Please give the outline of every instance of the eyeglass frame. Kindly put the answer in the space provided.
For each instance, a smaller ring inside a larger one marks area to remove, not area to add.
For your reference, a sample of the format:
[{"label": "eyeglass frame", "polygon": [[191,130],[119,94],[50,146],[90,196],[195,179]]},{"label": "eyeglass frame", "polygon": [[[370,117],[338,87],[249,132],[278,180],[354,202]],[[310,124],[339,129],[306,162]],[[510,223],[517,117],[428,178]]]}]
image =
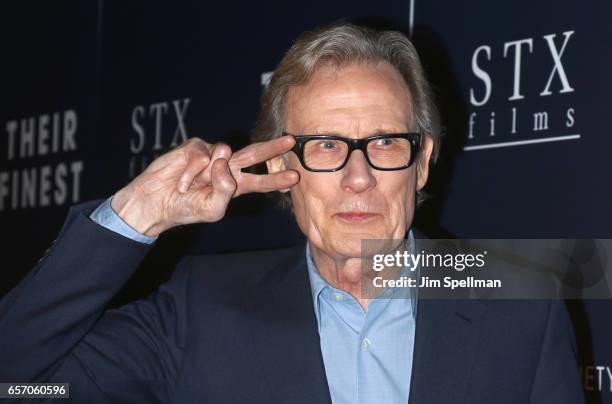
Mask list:
[{"label": "eyeglass frame", "polygon": [[[298,158],[303,168],[312,172],[334,172],[342,170],[346,165],[352,153],[356,150],[361,150],[370,167],[380,171],[397,171],[409,168],[415,161],[420,151],[422,135],[416,132],[404,133],[396,133],[376,135],[360,139],[355,139],[334,135],[294,135],[283,131],[283,135],[292,135],[295,139],[295,145],[290,151],[294,152]],[[313,169],[307,166],[304,159],[304,144],[308,141],[313,139],[332,140],[342,141],[348,145],[348,151],[345,160],[339,167],[332,169]],[[410,148],[411,152],[409,161],[404,166],[396,168],[381,168],[373,164],[370,160],[367,150],[367,146],[369,142],[380,139],[385,139],[388,138],[399,138],[408,140],[410,143]]]}]

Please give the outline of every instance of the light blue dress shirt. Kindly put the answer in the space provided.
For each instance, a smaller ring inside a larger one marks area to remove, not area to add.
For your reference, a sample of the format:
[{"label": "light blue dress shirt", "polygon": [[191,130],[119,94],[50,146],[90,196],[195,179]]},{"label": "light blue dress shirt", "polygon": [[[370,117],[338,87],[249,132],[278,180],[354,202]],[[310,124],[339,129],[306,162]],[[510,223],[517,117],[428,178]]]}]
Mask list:
[{"label": "light blue dress shirt", "polygon": [[112,196],[111,196],[102,203],[90,214],[90,218],[99,224],[113,231],[131,239],[148,244],[152,244],[157,238],[148,236],[137,231],[131,227],[124,221],[121,218],[112,208],[111,204]]},{"label": "light blue dress shirt", "polygon": [[[409,398],[415,333],[417,300],[417,289],[405,288],[386,289],[370,302],[366,312],[362,309],[357,300],[349,294],[333,287],[322,278],[317,269],[312,258],[309,244],[307,250],[307,262],[315,312],[317,320],[322,354],[331,397],[334,404],[363,404],[396,403],[407,404]],[[408,251],[416,252],[414,238],[411,230],[408,239]],[[400,275],[405,276],[418,277],[418,271],[411,272],[405,269]]]},{"label": "light blue dress shirt", "polygon": [[[404,288],[385,289],[376,298],[371,300],[366,312],[351,295],[328,284],[320,275],[312,258],[309,243],[306,250],[306,258],[324,365],[333,404],[407,404],[409,398],[415,333],[417,300],[416,289]],[[97,223],[126,237],[148,244],[155,242],[158,237],[149,237],[138,232],[125,223],[111,207],[111,197],[104,201],[89,217]],[[416,251],[414,238],[411,230],[407,239],[409,251]],[[418,270],[414,272],[404,272],[400,275],[418,277]]]}]

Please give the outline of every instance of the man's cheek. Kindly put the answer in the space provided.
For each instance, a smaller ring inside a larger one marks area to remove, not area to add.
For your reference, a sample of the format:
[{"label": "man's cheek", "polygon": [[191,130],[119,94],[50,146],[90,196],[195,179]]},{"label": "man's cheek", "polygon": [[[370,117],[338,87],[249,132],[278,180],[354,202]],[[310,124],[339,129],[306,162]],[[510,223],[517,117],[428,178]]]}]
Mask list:
[{"label": "man's cheek", "polygon": [[413,200],[407,200],[405,205],[404,212],[405,229],[407,231],[411,225],[414,215],[414,204]]},{"label": "man's cheek", "polygon": [[413,205],[412,201],[405,191],[403,190],[396,193],[396,196],[389,205],[388,213],[388,217],[390,224],[393,228],[407,228],[412,221],[413,213]]},{"label": "man's cheek", "polygon": [[325,204],[321,202],[320,197],[316,195],[313,189],[308,186],[310,185],[304,184],[303,186],[299,184],[299,189],[295,190],[295,194],[299,201],[297,205],[299,206],[300,212],[304,221],[314,221],[323,213],[322,210],[325,206]]},{"label": "man's cheek", "polygon": [[304,194],[298,185],[293,187],[290,192],[293,206],[293,210],[295,215],[298,222],[299,223],[303,224],[307,215],[307,208]]}]

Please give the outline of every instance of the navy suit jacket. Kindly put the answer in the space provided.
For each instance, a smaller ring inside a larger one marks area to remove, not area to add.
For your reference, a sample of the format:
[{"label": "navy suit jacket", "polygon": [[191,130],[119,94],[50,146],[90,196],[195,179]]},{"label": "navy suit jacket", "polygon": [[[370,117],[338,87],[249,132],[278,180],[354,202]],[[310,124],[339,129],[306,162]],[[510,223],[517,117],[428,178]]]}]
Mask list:
[{"label": "navy suit jacket", "polygon": [[[305,260],[305,245],[280,250],[219,255],[185,256],[169,281],[147,298],[110,311],[104,308],[135,270],[152,247],[123,237],[95,223],[87,217],[100,201],[73,206],[56,242],[33,270],[0,301],[0,381],[71,382],[71,402],[88,403],[331,403],[322,356]],[[556,301],[462,300],[423,300],[419,302],[410,395],[410,403],[580,403],[584,401],[578,377],[574,337],[563,302]]]}]

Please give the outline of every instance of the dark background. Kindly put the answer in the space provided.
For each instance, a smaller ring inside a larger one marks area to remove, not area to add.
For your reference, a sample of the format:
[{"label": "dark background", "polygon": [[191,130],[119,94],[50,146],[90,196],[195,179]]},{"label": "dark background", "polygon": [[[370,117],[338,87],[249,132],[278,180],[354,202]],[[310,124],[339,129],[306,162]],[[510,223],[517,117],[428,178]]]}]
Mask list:
[{"label": "dark background", "polygon": [[[172,101],[181,106],[188,102],[184,123],[187,136],[227,142],[237,148],[246,144],[258,112],[263,73],[272,71],[299,32],[341,19],[379,27],[391,27],[412,35],[433,86],[447,128],[441,156],[427,189],[433,198],[417,211],[416,224],[431,237],[510,238],[612,238],[612,165],[609,123],[612,58],[610,48],[612,3],[605,1],[481,1],[421,0],[273,2],[130,1],[106,0],[90,1],[60,0],[56,1],[3,1],[0,5],[0,175],[6,178],[0,221],[3,231],[0,297],[32,267],[57,235],[70,204],[111,196],[158,155],[171,148],[178,123]],[[149,258],[112,304],[116,305],[144,296],[168,277],[176,260],[186,252],[211,252],[260,249],[294,244],[301,236],[288,213],[277,208],[274,198],[251,195],[234,200],[223,222],[204,226],[188,226],[163,234]],[[606,370],[612,371],[610,301],[569,301],[578,340],[583,380],[590,402],[612,403],[612,386]],[[77,114],[76,149],[43,155],[19,156],[21,122],[33,118],[38,126],[40,117],[70,110]],[[44,207],[40,202],[42,166],[51,167],[51,195],[58,190],[54,177],[58,165],[68,167],[75,162],[83,162],[76,193],[73,176],[65,175],[67,199]],[[477,64],[491,79],[491,94],[486,104],[477,106],[470,104],[470,91],[481,101],[486,87],[471,67],[475,50],[486,45],[491,51],[478,53]],[[19,177],[34,170],[38,174],[33,207],[22,199],[23,187],[13,188],[13,172]],[[521,99],[511,100],[515,74],[514,48],[510,45],[504,57],[505,43],[531,39],[531,51],[523,44],[519,69]],[[548,95],[541,95],[555,66],[547,36],[555,34],[552,40],[571,90],[566,92],[558,70],[553,73]],[[18,121],[17,155],[9,159],[9,124]],[[534,131],[534,113],[547,112],[549,127]],[[132,122],[135,109],[144,134],[142,145]],[[152,104],[167,103],[158,126]],[[508,142],[521,142],[540,139],[549,141],[500,147]],[[495,113],[495,135],[490,135],[490,113]],[[475,113],[472,137],[468,137],[470,115]],[[516,130],[512,133],[512,108],[516,110]],[[492,148],[468,150],[479,145],[498,145]],[[562,54],[564,33],[571,33]],[[570,135],[575,138],[555,141],[549,139]]]}]

